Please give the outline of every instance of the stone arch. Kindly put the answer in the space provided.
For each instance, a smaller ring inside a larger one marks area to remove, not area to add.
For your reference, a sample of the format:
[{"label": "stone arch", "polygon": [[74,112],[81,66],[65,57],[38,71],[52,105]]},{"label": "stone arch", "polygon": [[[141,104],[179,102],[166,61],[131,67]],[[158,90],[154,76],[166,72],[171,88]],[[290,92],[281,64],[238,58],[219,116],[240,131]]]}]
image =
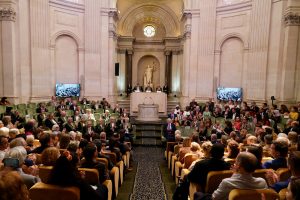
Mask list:
[{"label": "stone arch", "polygon": [[79,37],[74,33],[70,31],[66,30],[62,30],[57,32],[53,35],[52,36],[50,40],[50,47],[54,48],[55,46],[55,45],[57,38],[63,35],[69,36],[70,37],[75,40],[75,41],[77,45],[78,49],[83,49],[84,46],[83,43]]},{"label": "stone arch", "polygon": [[146,18],[151,18],[149,17],[156,19],[162,23],[166,30],[167,36],[171,37],[175,37],[180,35],[180,27],[179,20],[176,15],[171,9],[166,6],[161,5],[157,5],[148,3],[146,3],[135,6],[127,11],[126,13],[120,20],[118,28],[118,34],[125,36],[132,36],[132,33],[134,28],[137,23],[145,19]]},{"label": "stone arch", "polygon": [[221,51],[222,47],[226,41],[230,39],[231,38],[236,38],[238,39],[243,43],[244,49],[248,49],[249,48],[249,44],[247,40],[245,40],[245,39],[241,34],[237,33],[231,33],[226,35],[215,43],[217,44],[216,48],[216,51]]}]

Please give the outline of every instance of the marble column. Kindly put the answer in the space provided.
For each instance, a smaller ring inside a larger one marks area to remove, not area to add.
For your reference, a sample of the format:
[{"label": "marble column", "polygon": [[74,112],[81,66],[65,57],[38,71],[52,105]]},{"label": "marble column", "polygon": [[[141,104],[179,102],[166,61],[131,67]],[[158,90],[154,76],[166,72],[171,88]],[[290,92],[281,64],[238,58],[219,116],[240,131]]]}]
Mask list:
[{"label": "marble column", "polygon": [[285,39],[283,57],[283,66],[281,76],[280,101],[282,102],[291,101],[295,101],[296,98],[295,93],[296,74],[297,58],[297,53],[299,38],[300,15],[300,14],[287,13],[285,17],[285,26],[286,24],[285,33]]},{"label": "marble column", "polygon": [[129,83],[130,84],[131,84],[132,87],[132,59],[133,51],[131,50],[127,50],[126,53],[126,78],[125,77],[126,89]]},{"label": "marble column", "polygon": [[172,61],[171,63],[172,59],[172,52],[170,51],[165,51],[166,60],[165,73],[165,85],[166,83],[169,89],[169,93],[171,93],[172,87]]},{"label": "marble column", "polygon": [[1,43],[2,61],[1,65],[2,69],[1,75],[4,77],[1,77],[1,96],[7,96],[12,103],[17,103],[17,76],[16,72],[17,68],[17,62],[16,37],[15,26],[16,16],[16,12],[14,8],[6,5],[3,8],[0,4],[0,8],[1,38]]}]

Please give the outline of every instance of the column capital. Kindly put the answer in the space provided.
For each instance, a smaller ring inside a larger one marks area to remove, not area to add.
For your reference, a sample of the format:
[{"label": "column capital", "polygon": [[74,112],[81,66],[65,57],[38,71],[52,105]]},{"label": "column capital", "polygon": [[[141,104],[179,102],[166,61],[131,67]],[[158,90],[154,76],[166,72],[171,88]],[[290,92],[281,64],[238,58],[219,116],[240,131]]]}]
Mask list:
[{"label": "column capital", "polygon": [[287,13],[284,17],[284,21],[286,26],[300,26],[300,17],[299,13]]},{"label": "column capital", "polygon": [[127,53],[128,55],[132,55],[133,54],[133,50],[131,49],[127,49]]},{"label": "column capital", "polygon": [[170,56],[172,51],[171,50],[167,50],[164,52],[166,56]]},{"label": "column capital", "polygon": [[10,7],[0,7],[0,21],[14,21],[15,23],[16,19],[16,10],[15,12],[14,8]]}]

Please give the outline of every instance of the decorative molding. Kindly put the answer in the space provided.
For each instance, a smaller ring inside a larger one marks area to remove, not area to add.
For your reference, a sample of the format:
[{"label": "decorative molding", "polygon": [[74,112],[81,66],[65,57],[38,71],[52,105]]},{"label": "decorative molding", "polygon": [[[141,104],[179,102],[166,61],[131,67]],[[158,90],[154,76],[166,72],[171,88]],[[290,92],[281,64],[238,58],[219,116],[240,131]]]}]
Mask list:
[{"label": "decorative molding", "polygon": [[250,10],[252,7],[252,0],[249,0],[249,1],[238,3],[227,5],[225,5],[217,7],[217,11],[218,15],[219,13],[228,12],[233,12],[240,11],[238,12],[245,10]]},{"label": "decorative molding", "polygon": [[249,43],[243,35],[239,33],[230,33],[228,34],[227,34],[218,40],[216,42],[216,47],[215,51],[221,51],[222,46],[226,40],[230,39],[231,38],[237,38],[241,40],[244,46],[244,49],[249,49]]},{"label": "decorative molding", "polygon": [[151,18],[160,21],[162,26],[166,29],[167,36],[175,37],[179,35],[180,29],[180,22],[177,16],[172,9],[171,9],[167,6],[162,5],[158,5],[150,3],[143,3],[145,4],[140,4],[129,9],[122,16],[118,24],[118,34],[132,36],[133,30],[137,23],[143,22],[149,18]]},{"label": "decorative molding", "polygon": [[54,34],[50,37],[50,48],[55,48],[56,40],[59,36],[64,35],[66,35],[74,39],[75,40],[78,47],[78,50],[80,50],[84,49],[84,45],[82,41],[78,35],[70,31],[66,30],[62,30],[60,31],[59,31]]},{"label": "decorative molding", "polygon": [[186,39],[190,39],[191,37],[192,29],[192,25],[190,24],[186,24],[184,28],[183,38]]},{"label": "decorative molding", "polygon": [[14,21],[15,23],[16,19],[16,10],[15,12],[14,8],[10,7],[0,7],[0,21]]},{"label": "decorative molding", "polygon": [[54,0],[50,0],[49,3],[49,5],[54,7],[59,8],[66,10],[69,10],[77,12],[84,12],[85,10],[85,6],[82,4],[72,2],[68,1]]},{"label": "decorative molding", "polygon": [[284,17],[284,21],[286,26],[300,26],[300,17],[299,13],[287,13]]}]

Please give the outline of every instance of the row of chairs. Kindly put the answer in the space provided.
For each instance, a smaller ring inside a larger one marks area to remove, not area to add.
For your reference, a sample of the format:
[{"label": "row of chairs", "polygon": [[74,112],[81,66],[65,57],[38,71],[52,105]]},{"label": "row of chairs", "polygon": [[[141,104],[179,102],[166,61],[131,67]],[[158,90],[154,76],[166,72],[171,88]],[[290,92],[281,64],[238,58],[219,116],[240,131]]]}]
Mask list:
[{"label": "row of chairs", "polygon": [[[171,174],[174,178],[177,185],[179,181],[179,178],[182,179],[190,172],[188,169],[192,163],[198,159],[192,155],[186,155],[184,160],[184,164],[178,161],[176,156],[180,149],[180,147],[177,143],[169,142],[168,141],[165,156],[168,164],[168,168],[171,170]],[[216,190],[223,179],[229,177],[233,174],[233,170],[226,170],[222,171],[213,171],[208,174],[206,188],[200,188],[200,186],[194,183],[190,183],[189,194],[191,200],[193,200],[195,192],[200,191],[207,193],[212,193]],[[279,176],[279,181],[284,181],[288,179],[291,175],[289,169],[285,168],[280,168],[276,172]],[[252,190],[248,192],[250,192],[257,195],[262,192],[273,197],[274,195],[277,196],[279,195],[276,192],[267,190]],[[261,169],[254,172],[253,177],[261,177],[265,179],[265,175],[268,169]],[[236,200],[236,195],[240,193],[242,195],[246,192],[242,190],[236,190],[232,195],[232,199]],[[283,190],[280,194],[281,199],[284,199],[285,194]],[[232,164],[234,163],[235,159],[228,159],[227,161]],[[265,158],[263,162],[271,159],[273,158]]]},{"label": "row of chairs", "polygon": [[[126,152],[126,155],[123,156],[121,161],[117,162],[117,157],[115,153],[111,152],[103,152],[108,156],[109,156],[111,160],[115,166],[111,171],[110,169],[110,174],[111,180],[107,180],[103,183],[108,189],[108,200],[113,199],[117,197],[119,188],[123,183],[124,173],[124,169],[129,166],[130,152]],[[40,199],[45,199],[38,195],[43,192],[40,191],[50,191],[55,189],[59,189],[55,191],[63,192],[63,188],[59,188],[55,186],[48,184],[49,175],[51,170],[52,170],[52,166],[39,166],[39,176],[41,179],[42,183],[38,183],[30,189],[31,200]],[[79,171],[85,171],[85,180],[91,185],[97,185],[99,182],[99,175],[98,170],[95,169],[79,168]],[[108,168],[108,161],[103,158],[97,158],[97,160],[105,164],[106,168]],[[78,193],[73,189],[67,188],[66,193],[69,195],[70,191],[74,193],[72,197]],[[37,159],[36,163],[39,164],[41,163],[41,154],[37,154]],[[63,153],[66,149],[60,149],[60,152]],[[35,140],[35,145],[39,145],[37,140]]]}]

